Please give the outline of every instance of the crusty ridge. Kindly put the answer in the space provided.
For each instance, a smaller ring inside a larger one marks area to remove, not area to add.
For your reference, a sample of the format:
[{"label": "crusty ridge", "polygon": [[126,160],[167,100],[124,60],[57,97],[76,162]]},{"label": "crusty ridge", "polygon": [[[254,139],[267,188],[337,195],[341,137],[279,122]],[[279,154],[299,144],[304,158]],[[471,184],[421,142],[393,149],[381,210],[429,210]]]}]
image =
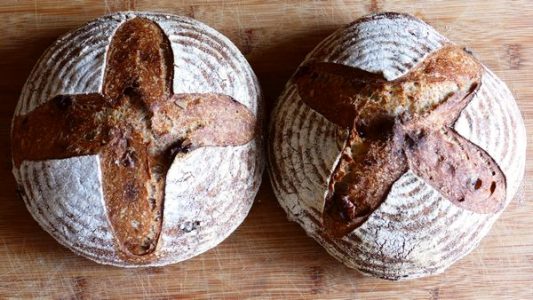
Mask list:
[{"label": "crusty ridge", "polygon": [[480,85],[481,67],[471,56],[456,46],[446,46],[429,56],[418,66],[402,77],[389,82],[381,76],[355,68],[329,63],[311,63],[302,67],[294,78],[303,101],[331,121],[350,130],[341,157],[330,177],[323,218],[326,226],[334,235],[343,236],[362,224],[368,217],[386,198],[393,184],[409,169],[430,184],[456,205],[480,213],[493,213],[502,208],[506,196],[505,177],[495,161],[484,151],[459,135],[451,128],[461,112],[470,101]]},{"label": "crusty ridge", "polygon": [[168,40],[157,24],[144,18],[134,18],[121,25],[117,30],[110,45],[102,93],[79,95],[60,95],[40,106],[28,114],[15,118],[13,130],[13,157],[17,168],[23,160],[41,160],[100,153],[104,179],[103,183],[108,215],[119,247],[126,260],[139,260],[138,256],[149,255],[155,250],[161,227],[164,182],[166,173],[174,156],[205,146],[224,146],[245,144],[255,136],[255,117],[247,108],[225,95],[213,94],[182,94],[172,95],[171,83],[173,66],[171,50]]}]

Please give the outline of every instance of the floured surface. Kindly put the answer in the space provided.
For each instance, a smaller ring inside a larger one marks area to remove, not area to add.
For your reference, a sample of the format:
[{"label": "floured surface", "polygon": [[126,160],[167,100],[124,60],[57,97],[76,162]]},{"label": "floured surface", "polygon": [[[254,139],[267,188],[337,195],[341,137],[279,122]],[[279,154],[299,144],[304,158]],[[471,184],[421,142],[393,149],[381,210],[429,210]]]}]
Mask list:
[{"label": "floured surface", "polygon": [[[95,259],[97,255],[114,256],[114,241],[106,214],[101,181],[100,162],[98,156],[81,156],[75,158],[37,162],[27,161],[22,163],[21,168],[20,180],[26,191],[37,191],[41,193],[29,193],[23,198],[27,205],[30,212],[42,225],[43,229],[60,241],[76,241],[71,244],[63,244],[85,256]],[[28,197],[32,197],[34,201],[28,201]]]},{"label": "floured surface", "polygon": [[[261,80],[270,108],[273,100],[278,97],[284,84],[307,53],[338,26],[345,24],[373,9],[398,10],[412,13],[428,21],[449,38],[461,44],[465,44],[509,86],[517,100],[525,120],[529,137],[533,126],[533,107],[528,103],[533,97],[531,82],[533,71],[527,57],[533,57],[531,33],[533,12],[528,1],[473,1],[466,3],[441,2],[428,10],[428,2],[410,1],[395,4],[387,1],[362,1],[293,3],[276,1],[271,3],[213,2],[199,4],[194,2],[158,1],[157,6],[148,1],[92,1],[67,3],[64,8],[58,8],[56,1],[17,1],[1,7],[7,26],[2,27],[1,53],[10,58],[0,61],[3,70],[0,75],[4,101],[0,105],[0,139],[2,184],[0,218],[0,277],[0,296],[5,297],[36,297],[75,298],[134,297],[254,298],[273,299],[286,298],[443,299],[529,299],[533,293],[529,283],[533,280],[533,237],[531,216],[533,209],[531,202],[532,186],[525,184],[526,201],[511,203],[476,250],[441,275],[419,280],[396,283],[365,277],[335,261],[295,223],[289,222],[271,192],[268,180],[265,181],[250,215],[234,234],[216,248],[186,262],[160,269],[125,270],[97,265],[72,253],[58,244],[39,228],[15,194],[8,148],[8,131],[13,111],[23,83],[37,58],[56,37],[92,18],[116,9],[149,9],[192,15],[225,34],[244,51]],[[527,161],[527,173],[533,176],[533,166]]]},{"label": "floured surface", "polygon": [[[242,221],[239,217],[247,213],[248,207],[252,204],[255,193],[253,189],[247,189],[248,185],[255,188],[257,184],[255,177],[257,168],[261,168],[261,163],[249,164],[254,154],[258,150],[256,142],[252,141],[249,145],[239,146],[234,149],[225,149],[205,148],[197,150],[182,160],[175,160],[169,171],[167,179],[165,206],[166,215],[163,221],[162,241],[161,250],[163,256],[178,250],[183,260],[208,250],[210,245],[219,243],[229,236]],[[229,180],[246,183],[241,186],[234,185],[233,189],[223,189],[224,185]],[[226,177],[210,178],[215,171],[226,173]],[[231,162],[238,159],[243,159],[238,165]],[[217,226],[217,224],[225,224],[225,226]],[[240,206],[237,202],[243,202]]]}]

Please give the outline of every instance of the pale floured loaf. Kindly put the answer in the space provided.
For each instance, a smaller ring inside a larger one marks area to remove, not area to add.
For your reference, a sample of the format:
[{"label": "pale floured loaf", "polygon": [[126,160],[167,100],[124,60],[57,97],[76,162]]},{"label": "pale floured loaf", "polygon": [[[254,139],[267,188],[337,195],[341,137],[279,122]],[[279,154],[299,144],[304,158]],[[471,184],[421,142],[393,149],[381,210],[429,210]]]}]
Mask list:
[{"label": "pale floured loaf", "polygon": [[261,126],[262,115],[260,89],[256,77],[244,57],[230,41],[212,28],[190,18],[152,13],[124,12],[102,17],[58,39],[38,61],[24,88],[14,116],[12,130],[13,170],[22,196],[30,212],[40,225],[59,242],[77,253],[100,263],[122,266],[155,266],[178,262],[199,254],[217,245],[236,229],[248,213],[260,184],[263,165]]},{"label": "pale floured loaf", "polygon": [[517,192],[524,173],[526,140],[524,124],[514,99],[506,85],[469,53],[448,40],[422,21],[408,15],[392,13],[382,13],[362,18],[335,32],[316,47],[308,56],[288,83],[274,110],[269,133],[269,173],[275,194],[290,219],[297,222],[333,256],[348,266],[370,275],[388,279],[416,278],[440,272],[471,251],[489,231],[492,225]]}]

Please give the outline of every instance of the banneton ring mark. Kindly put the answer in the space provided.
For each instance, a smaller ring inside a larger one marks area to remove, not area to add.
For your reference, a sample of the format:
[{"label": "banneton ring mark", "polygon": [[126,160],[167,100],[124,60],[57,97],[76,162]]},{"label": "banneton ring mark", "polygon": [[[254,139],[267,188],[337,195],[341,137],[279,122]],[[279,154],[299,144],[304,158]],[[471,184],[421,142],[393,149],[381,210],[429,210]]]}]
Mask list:
[{"label": "banneton ring mark", "polygon": [[[126,259],[151,254],[156,248],[161,230],[165,180],[166,174],[173,159],[200,147],[244,145],[256,136],[255,115],[250,110],[227,95],[209,93],[203,94],[173,94],[171,84],[173,76],[173,57],[169,41],[157,24],[145,18],[137,17],[123,23],[114,34],[109,49],[104,76],[104,82],[101,93],[69,95],[59,95],[41,105],[28,114],[16,117],[13,124],[13,159],[17,168],[25,160],[37,160],[56,159],[95,154],[100,154],[103,175],[110,179],[103,182],[107,208],[108,216],[122,256]],[[51,139],[44,139],[45,131],[57,132]],[[141,180],[146,175],[149,182]],[[179,117],[171,119],[169,115]]]},{"label": "banneton ring mark", "polygon": [[[341,154],[329,178],[322,219],[328,231],[338,237],[346,235],[365,222],[369,216],[386,198],[392,186],[402,175],[411,170],[457,206],[479,213],[493,213],[502,210],[506,195],[505,176],[493,158],[482,149],[458,134],[452,127],[462,111],[470,102],[480,86],[482,69],[475,59],[456,46],[449,45],[442,48],[430,55],[418,66],[405,75],[393,81],[388,81],[380,74],[374,74],[360,69],[333,63],[311,62],[300,68],[294,79],[302,101],[331,122],[349,130]],[[457,87],[455,91],[436,96],[428,94],[430,87],[423,83],[442,86],[444,90],[452,85]]]}]

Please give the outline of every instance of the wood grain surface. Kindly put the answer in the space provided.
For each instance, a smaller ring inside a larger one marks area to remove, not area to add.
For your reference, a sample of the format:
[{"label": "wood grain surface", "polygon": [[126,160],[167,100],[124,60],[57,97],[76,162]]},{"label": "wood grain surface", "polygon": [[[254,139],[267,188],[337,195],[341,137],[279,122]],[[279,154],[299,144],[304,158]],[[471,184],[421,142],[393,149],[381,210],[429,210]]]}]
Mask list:
[{"label": "wood grain surface", "polygon": [[229,37],[245,54],[258,76],[264,90],[267,106],[271,108],[285,82],[308,51],[339,26],[370,12],[383,11],[398,11],[411,13],[425,20],[454,41],[467,46],[488,66],[507,83],[517,99],[526,123],[529,141],[533,141],[533,4],[530,0],[514,1],[308,1],[214,1],[142,0],[119,1],[1,0],[0,9],[0,149],[0,298],[41,298],[64,299],[139,298],[161,299],[192,298],[247,298],[270,299],[304,298],[421,299],[533,299],[533,205],[529,198],[533,195],[533,184],[526,179],[533,176],[533,148],[528,146],[527,173],[521,197],[511,203],[491,232],[475,251],[441,275],[407,282],[390,282],[363,276],[335,261],[296,224],[288,222],[272,193],[270,183],[265,179],[250,215],[239,229],[218,247],[188,261],[164,268],[124,269],[99,265],[75,255],[58,244],[39,227],[26,210],[22,201],[16,195],[11,169],[9,133],[12,114],[24,81],[40,55],[58,36],[97,16],[119,10],[149,10],[188,15],[208,24]]}]

